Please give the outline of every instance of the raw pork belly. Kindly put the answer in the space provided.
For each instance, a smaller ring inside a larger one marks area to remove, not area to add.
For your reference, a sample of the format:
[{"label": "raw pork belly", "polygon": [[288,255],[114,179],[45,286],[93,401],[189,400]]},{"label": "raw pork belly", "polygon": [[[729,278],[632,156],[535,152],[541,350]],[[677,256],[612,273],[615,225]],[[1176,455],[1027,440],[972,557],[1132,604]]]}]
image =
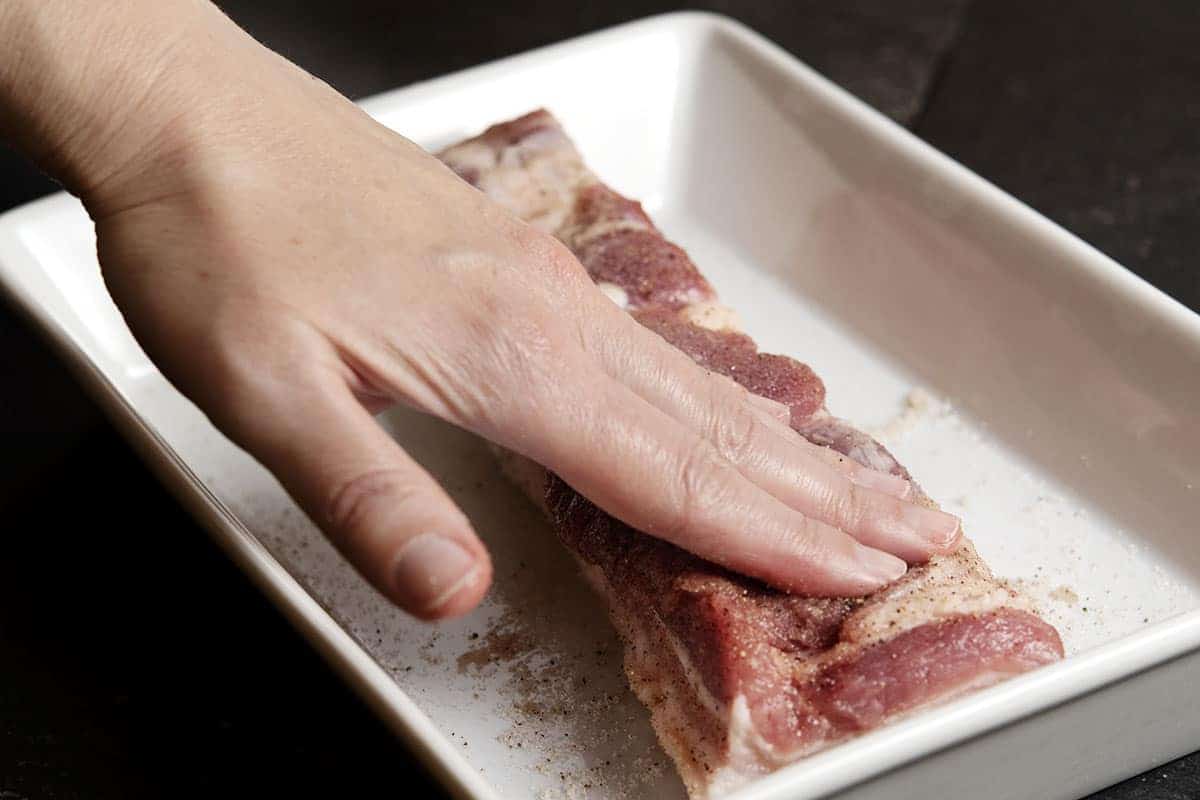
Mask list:
[{"label": "raw pork belly", "polygon": [[[1036,616],[1027,600],[994,577],[967,540],[957,552],[911,568],[904,577],[869,597],[813,598],[786,594],[702,560],[608,516],[550,473],[509,453],[505,467],[546,511],[557,533],[606,600],[626,647],[625,666],[632,689],[650,710],[659,741],[674,760],[691,798],[716,797],[776,768],[917,709],[1060,659],[1064,653],[1057,631]],[[792,427],[810,440],[873,468],[910,478],[906,470],[876,441],[825,411],[823,383],[808,367],[787,357],[759,353],[683,250],[665,239],[639,205],[603,185],[588,169],[556,120],[544,110],[501,124],[440,154],[443,161],[468,181],[536,227],[562,239],[601,287],[633,316],[708,369],[723,373],[754,392],[790,406]]]}]

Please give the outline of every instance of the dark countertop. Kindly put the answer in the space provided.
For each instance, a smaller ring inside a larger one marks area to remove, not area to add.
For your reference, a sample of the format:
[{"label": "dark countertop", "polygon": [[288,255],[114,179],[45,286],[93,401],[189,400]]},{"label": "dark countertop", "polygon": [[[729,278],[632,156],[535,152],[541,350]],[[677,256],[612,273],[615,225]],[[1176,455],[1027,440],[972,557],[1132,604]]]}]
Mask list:
[{"label": "dark countertop", "polygon": [[[189,796],[354,796],[384,792],[437,797],[399,745],[246,581],[148,473],[36,336],[0,304],[0,515],[4,529],[0,573],[0,799]],[[970,167],[1077,234],[1193,309],[1200,309],[1200,89],[1200,7],[1192,0],[1147,3],[1013,0],[807,0],[790,3],[728,1],[698,4],[743,20]],[[232,0],[221,5],[256,35],[351,96],[369,94],[670,8],[669,4],[623,0],[583,4],[526,3],[404,7],[393,0]],[[1094,795],[1105,800],[1182,800],[1200,797],[1200,752]],[[56,188],[13,155],[0,149],[0,210]]]}]

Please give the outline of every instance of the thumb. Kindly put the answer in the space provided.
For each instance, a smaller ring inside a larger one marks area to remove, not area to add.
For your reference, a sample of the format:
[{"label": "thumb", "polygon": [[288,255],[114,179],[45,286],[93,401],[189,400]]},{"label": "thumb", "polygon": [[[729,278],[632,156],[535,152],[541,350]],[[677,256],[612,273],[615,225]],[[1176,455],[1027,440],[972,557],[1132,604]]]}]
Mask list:
[{"label": "thumb", "polygon": [[333,380],[306,385],[290,384],[286,397],[259,402],[246,422],[235,426],[234,438],[267,467],[349,561],[378,590],[410,614],[429,620],[462,615],[476,606],[490,585],[492,571],[489,556],[465,517],[439,484],[389,437],[345,385]]}]

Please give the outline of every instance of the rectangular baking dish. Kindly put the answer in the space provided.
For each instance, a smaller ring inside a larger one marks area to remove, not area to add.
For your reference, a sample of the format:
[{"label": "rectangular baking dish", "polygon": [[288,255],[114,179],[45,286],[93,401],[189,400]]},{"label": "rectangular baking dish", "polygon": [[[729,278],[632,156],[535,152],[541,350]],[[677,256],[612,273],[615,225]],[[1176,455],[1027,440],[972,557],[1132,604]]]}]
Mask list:
[{"label": "rectangular baking dish", "polygon": [[[918,715],[780,771],[737,793],[738,800],[850,798],[1073,798],[1200,747],[1200,556],[1194,515],[1200,504],[1200,429],[1195,412],[1200,376],[1200,318],[1083,243],[838,89],[762,37],[723,17],[688,13],[653,18],[372,98],[364,106],[381,121],[433,149],[539,105],[556,113],[596,171],[619,190],[642,199],[668,235],[686,247],[765,350],[788,353],[812,364],[828,383],[831,410],[880,435],[936,499],[965,518],[968,531],[997,572],[1022,584],[1064,634],[1070,658],[1054,666]],[[154,469],[246,572],[457,796],[467,798],[681,798],[682,791],[620,675],[619,650],[604,615],[536,512],[498,476],[480,441],[407,411],[387,414],[380,421],[439,477],[476,523],[494,553],[498,582],[484,606],[467,618],[434,628],[406,619],[363,584],[261,468],[217,433],[156,371],[130,336],[102,286],[90,223],[76,200],[59,194],[0,216],[0,280],[9,296],[44,332]]]}]

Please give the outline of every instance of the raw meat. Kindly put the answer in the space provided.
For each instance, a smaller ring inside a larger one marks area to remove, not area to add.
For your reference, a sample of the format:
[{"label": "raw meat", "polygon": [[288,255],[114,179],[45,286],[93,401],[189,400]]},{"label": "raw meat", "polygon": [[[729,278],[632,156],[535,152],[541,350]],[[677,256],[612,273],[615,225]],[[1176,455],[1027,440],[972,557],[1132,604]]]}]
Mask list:
[{"label": "raw meat", "polygon": [[[616,521],[542,468],[507,453],[505,468],[547,513],[559,537],[582,563],[585,574],[608,601],[612,620],[626,644],[625,665],[631,687],[650,710],[659,740],[673,759],[692,799],[719,796],[762,774],[907,713],[1062,658],[1060,637],[1015,590],[995,579],[967,540],[957,552],[913,567],[902,579],[868,597],[818,598],[789,595],[723,569]],[[704,366],[790,407],[792,427],[810,440],[870,467],[911,478],[884,447],[825,410],[823,382],[806,366],[787,357],[759,353],[682,249],[666,240],[638,204],[605,187],[588,169],[554,117],[538,110],[446,150],[440,156],[458,174],[533,225],[563,240],[605,292],[641,322]]]}]

